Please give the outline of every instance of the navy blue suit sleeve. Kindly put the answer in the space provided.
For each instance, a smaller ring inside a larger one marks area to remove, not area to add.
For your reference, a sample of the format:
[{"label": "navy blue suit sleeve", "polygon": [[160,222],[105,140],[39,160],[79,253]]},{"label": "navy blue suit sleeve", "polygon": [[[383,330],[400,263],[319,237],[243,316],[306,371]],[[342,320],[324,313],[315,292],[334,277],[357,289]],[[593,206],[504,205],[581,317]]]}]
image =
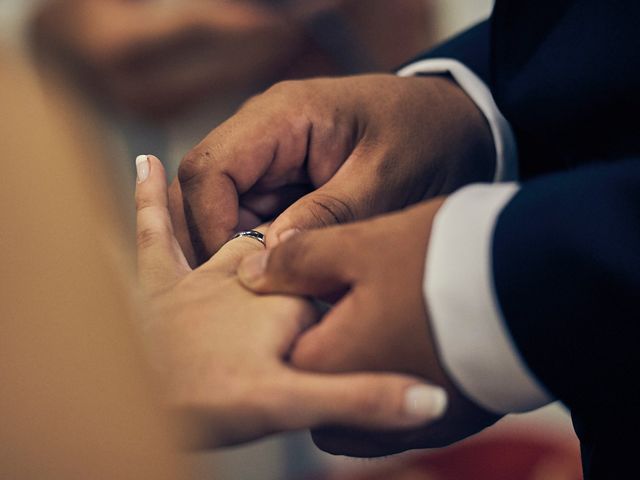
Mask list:
[{"label": "navy blue suit sleeve", "polygon": [[543,1],[497,0],[492,20],[492,92],[498,106],[511,125],[519,144],[520,173],[523,179],[599,161],[616,161],[621,158],[640,156],[640,137],[628,119],[635,118],[640,107],[638,88],[640,81],[640,36],[637,31],[640,20],[640,2],[633,0],[600,1],[596,0],[551,0]]},{"label": "navy blue suit sleeve", "polygon": [[489,83],[490,77],[490,21],[487,20],[463,32],[442,44],[404,64],[407,65],[417,61],[432,58],[449,58],[457,60],[464,64],[469,68],[486,83]]},{"label": "navy blue suit sleeve", "polygon": [[594,412],[630,411],[622,406],[637,410],[640,362],[640,158],[578,169],[571,172],[544,176],[526,183],[499,216],[494,236],[493,251],[494,280],[498,299],[507,326],[522,357],[538,378],[574,411],[585,412],[592,417]]}]

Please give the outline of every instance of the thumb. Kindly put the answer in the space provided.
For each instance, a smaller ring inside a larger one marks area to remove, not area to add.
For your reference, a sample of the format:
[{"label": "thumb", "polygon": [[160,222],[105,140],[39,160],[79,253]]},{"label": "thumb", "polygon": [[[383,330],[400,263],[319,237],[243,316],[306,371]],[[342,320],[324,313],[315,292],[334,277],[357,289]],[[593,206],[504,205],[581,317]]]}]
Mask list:
[{"label": "thumb", "polygon": [[447,394],[442,388],[424,383],[419,380],[406,375],[383,373],[326,374],[294,373],[282,401],[290,403],[284,409],[278,408],[288,429],[316,428],[323,426],[342,426],[373,430],[407,429],[423,426],[438,419],[444,415],[447,407]]},{"label": "thumb", "polygon": [[141,155],[136,160],[136,166],[138,174],[135,196],[137,215],[137,249],[139,278],[143,288],[149,292],[162,290],[191,270],[174,235],[170,214],[168,208],[168,200],[165,170],[157,157],[150,155]]},{"label": "thumb", "polygon": [[378,168],[372,168],[372,160],[375,154],[360,144],[333,176],[315,190],[299,199],[274,220],[267,233],[266,241],[269,248],[290,237],[293,233],[361,220],[390,209],[390,199],[386,192],[390,187],[387,176],[381,176]]},{"label": "thumb", "polygon": [[357,281],[354,265],[358,260],[349,253],[353,250],[350,236],[351,226],[329,228],[303,233],[275,247],[245,257],[241,262],[237,271],[239,279],[245,287],[257,293],[277,293],[295,295],[309,295],[321,297],[340,293]]}]

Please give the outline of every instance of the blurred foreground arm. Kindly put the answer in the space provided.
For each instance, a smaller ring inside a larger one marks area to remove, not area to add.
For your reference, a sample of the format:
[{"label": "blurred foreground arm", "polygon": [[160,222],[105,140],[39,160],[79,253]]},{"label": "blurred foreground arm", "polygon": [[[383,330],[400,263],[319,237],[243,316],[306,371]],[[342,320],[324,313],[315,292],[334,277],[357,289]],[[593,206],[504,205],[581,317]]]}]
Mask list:
[{"label": "blurred foreground arm", "polygon": [[0,194],[0,254],[2,266],[0,296],[0,411],[3,417],[0,432],[0,478],[67,480],[73,479],[174,480],[182,477],[175,455],[174,434],[162,412],[151,378],[135,341],[132,321],[135,317],[126,287],[130,282],[123,269],[109,197],[103,195],[101,165],[94,151],[80,148],[68,138],[68,130],[80,137],[78,125],[68,123],[68,110],[58,104],[55,110],[43,108],[43,95],[30,77],[16,68],[0,69],[0,102],[10,114],[0,118],[2,171]]}]

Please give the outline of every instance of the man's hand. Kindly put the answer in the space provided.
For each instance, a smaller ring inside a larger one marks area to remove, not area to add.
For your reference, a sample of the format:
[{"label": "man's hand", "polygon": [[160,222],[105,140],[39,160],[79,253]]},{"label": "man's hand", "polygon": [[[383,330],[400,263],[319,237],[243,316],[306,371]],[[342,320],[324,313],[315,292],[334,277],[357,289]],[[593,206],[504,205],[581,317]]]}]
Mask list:
[{"label": "man's hand", "polygon": [[274,247],[288,230],[305,230],[367,218],[373,215],[398,209],[427,197],[450,192],[467,182],[490,180],[494,174],[495,154],[490,130],[483,116],[468,97],[448,78],[438,76],[402,78],[391,75],[365,75],[338,79],[321,79],[283,82],[251,100],[233,117],[216,129],[185,157],[179,170],[179,181],[172,186],[171,207],[180,243],[186,250],[192,242],[200,261],[215,252],[236,230],[250,228],[280,214],[268,231],[267,244]]},{"label": "man's hand", "polygon": [[402,429],[424,424],[442,414],[446,401],[445,392],[409,375],[372,373],[344,374],[324,374],[303,372],[290,367],[286,361],[298,336],[316,320],[317,314],[308,301],[290,296],[253,294],[240,284],[235,273],[241,259],[248,254],[263,251],[264,247],[254,239],[238,238],[225,245],[216,256],[193,272],[188,265],[173,235],[167,204],[167,190],[163,167],[155,157],[140,158],[139,176],[146,179],[138,184],[136,193],[140,279],[152,307],[153,315],[141,326],[152,363],[162,376],[167,403],[193,425],[197,445],[218,446],[246,441],[279,431],[330,425],[348,425],[372,429]]},{"label": "man's hand", "polygon": [[296,235],[272,249],[248,257],[240,264],[239,275],[242,282],[255,292],[306,295],[335,303],[320,323],[312,327],[300,337],[291,355],[292,364],[300,369],[329,372],[390,371],[420,376],[445,388],[450,398],[448,413],[439,422],[408,432],[379,435],[361,431],[325,430],[315,434],[316,444],[330,452],[360,456],[384,455],[412,448],[442,446],[470,435],[496,421],[497,417],[467,400],[450,380],[440,364],[430,327],[422,289],[425,256],[433,219],[443,200],[439,198],[402,212],[344,226],[337,226]]}]

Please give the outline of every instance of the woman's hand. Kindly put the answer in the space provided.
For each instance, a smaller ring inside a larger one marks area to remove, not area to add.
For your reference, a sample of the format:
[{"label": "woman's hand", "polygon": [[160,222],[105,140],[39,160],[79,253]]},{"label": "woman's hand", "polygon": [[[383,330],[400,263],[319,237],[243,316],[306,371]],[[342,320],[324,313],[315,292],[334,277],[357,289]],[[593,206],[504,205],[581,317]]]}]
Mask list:
[{"label": "woman's hand", "polygon": [[185,416],[193,427],[198,445],[217,446],[242,442],[280,431],[331,425],[345,425],[367,429],[401,429],[420,426],[440,416],[445,409],[446,397],[441,389],[429,386],[412,376],[378,373],[338,374],[306,373],[291,367],[285,362],[299,335],[316,321],[317,313],[309,302],[297,297],[277,295],[255,295],[240,285],[235,272],[242,258],[265,248],[252,238],[239,238],[229,242],[212,258],[196,270],[191,270],[174,236],[167,206],[167,190],[164,170],[158,158],[151,156],[138,158],[139,181],[136,192],[140,281],[152,305],[152,314],[142,326],[152,363],[161,374],[168,404]]}]

